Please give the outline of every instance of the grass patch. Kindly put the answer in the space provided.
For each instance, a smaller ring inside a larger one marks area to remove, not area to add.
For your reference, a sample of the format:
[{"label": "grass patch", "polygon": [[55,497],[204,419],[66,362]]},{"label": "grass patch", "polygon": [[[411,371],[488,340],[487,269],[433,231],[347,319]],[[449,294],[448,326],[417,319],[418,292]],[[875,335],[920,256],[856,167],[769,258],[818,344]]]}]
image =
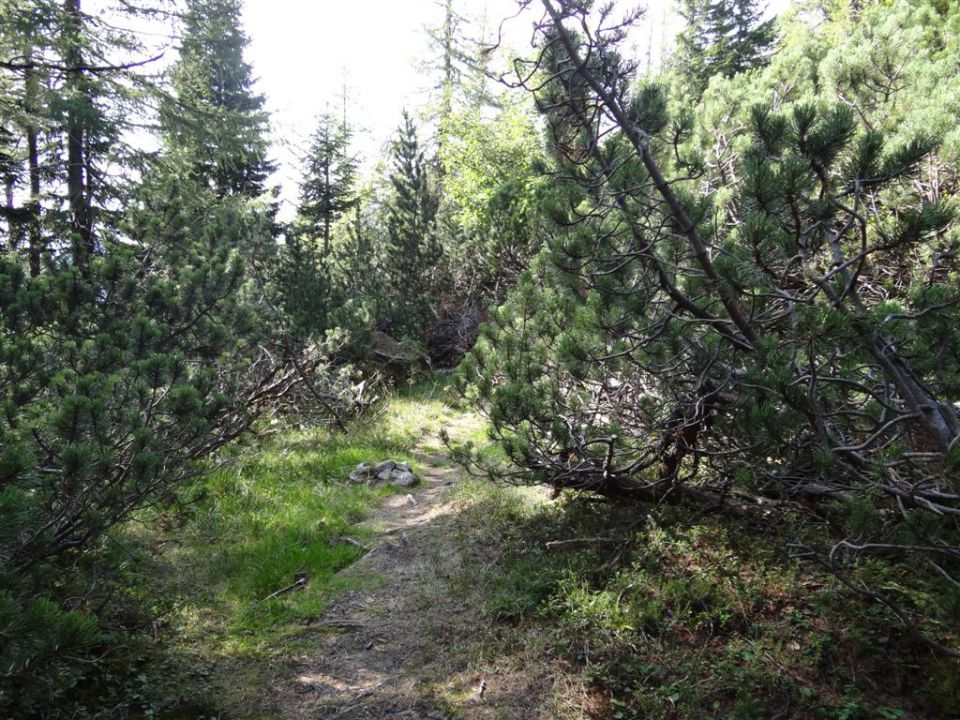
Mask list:
[{"label": "grass patch", "polygon": [[[431,392],[416,388],[389,399],[377,414],[353,425],[347,434],[336,434],[323,429],[284,430],[234,449],[229,463],[189,490],[187,501],[179,511],[152,511],[127,526],[118,544],[128,556],[134,588],[127,605],[142,613],[154,641],[135,644],[117,662],[141,668],[143,672],[114,689],[102,707],[112,706],[109,717],[163,717],[172,720],[189,717],[272,718],[263,700],[280,663],[315,643],[316,624],[333,598],[350,584],[375,583],[378,579],[337,573],[358,559],[374,530],[362,523],[394,490],[346,482],[356,464],[391,459],[410,462],[416,472],[422,471],[413,448],[446,424],[464,422],[439,384]],[[306,579],[302,588],[268,597],[300,579]]]}]

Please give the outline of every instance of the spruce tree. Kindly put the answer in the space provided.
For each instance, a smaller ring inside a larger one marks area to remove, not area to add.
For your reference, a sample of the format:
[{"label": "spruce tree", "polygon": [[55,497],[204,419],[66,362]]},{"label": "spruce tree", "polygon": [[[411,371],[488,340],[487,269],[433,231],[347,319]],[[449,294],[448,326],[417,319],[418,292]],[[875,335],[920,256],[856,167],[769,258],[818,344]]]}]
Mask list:
[{"label": "spruce tree", "polygon": [[464,13],[458,0],[436,0],[435,4],[443,14],[439,24],[427,28],[430,56],[424,68],[433,75],[432,91],[435,99],[432,111],[435,115],[442,145],[444,128],[453,113],[466,109],[477,111],[496,104],[496,100],[489,88],[489,50],[485,52],[481,38],[470,34],[467,30],[478,23],[477,19]]},{"label": "spruce tree", "polygon": [[677,62],[681,71],[698,92],[702,92],[713,75],[729,77],[752,68],[765,65],[776,36],[774,20],[764,20],[757,0],[683,0],[679,11],[687,26],[678,36]]},{"label": "spruce tree", "polygon": [[[334,249],[332,243],[334,225],[359,204],[355,188],[357,165],[356,158],[350,154],[350,130],[345,121],[326,113],[319,117],[304,163],[303,177],[300,183],[300,200],[295,220],[288,229],[277,269],[277,283],[285,310],[297,334],[320,335],[329,328],[332,306],[340,301],[339,291],[349,283],[349,277],[338,277],[339,268],[334,267]],[[356,272],[354,268],[346,267],[345,274]]]},{"label": "spruce tree", "polygon": [[295,335],[301,338],[321,336],[329,325],[328,319],[334,295],[329,267],[324,261],[315,238],[294,228],[289,228],[277,262],[275,283],[286,319]]},{"label": "spruce tree", "polygon": [[390,179],[392,194],[387,210],[387,243],[384,272],[390,282],[391,305],[389,323],[392,332],[422,339],[433,315],[433,300],[435,292],[434,272],[442,252],[436,234],[436,219],[439,200],[428,173],[424,152],[419,143],[416,126],[405,110],[403,120],[392,147],[393,163]]},{"label": "spruce tree", "polygon": [[172,72],[172,96],[162,104],[161,117],[168,148],[190,165],[194,177],[214,188],[219,196],[233,194],[249,197],[261,196],[273,167],[268,158],[268,117],[264,109],[264,97],[255,93],[252,69],[243,56],[248,41],[241,27],[241,0],[187,0],[183,36],[177,63]]},{"label": "spruce tree", "polygon": [[2,208],[0,212],[4,218],[7,226],[7,236],[6,247],[0,243],[0,251],[15,248],[19,243],[19,228],[14,210],[14,192],[21,178],[22,170],[22,162],[18,156],[14,134],[5,127],[0,126],[0,187],[2,187]]},{"label": "spruce tree", "polygon": [[130,124],[132,93],[122,94],[117,85],[133,80],[127,64],[117,61],[117,47],[133,57],[130,65],[150,64],[134,34],[83,11],[80,0],[25,2],[11,0],[3,6],[4,22],[0,27],[0,58],[11,78],[0,86],[4,126],[17,153],[18,176],[10,185],[17,190],[7,197],[5,214],[14,222],[10,229],[26,249],[30,275],[38,277],[45,262],[66,259],[85,273],[95,255],[103,253],[102,232],[113,224],[114,208],[125,201],[123,182],[113,183],[116,174],[106,169],[126,166],[136,153],[118,140]]},{"label": "spruce tree", "polygon": [[356,181],[357,161],[350,153],[351,130],[344,122],[327,113],[319,117],[305,162],[304,175],[300,185],[300,201],[297,217],[297,231],[322,241],[322,258],[325,262],[330,254],[331,227],[357,203],[354,185]]},{"label": "spruce tree", "polygon": [[381,256],[384,249],[377,239],[383,231],[383,206],[374,189],[368,185],[357,190],[355,203],[344,221],[346,228],[334,249],[331,276],[336,279],[336,291],[345,312],[338,314],[338,323],[341,327],[350,328],[369,324],[370,317],[377,317],[385,305],[386,298],[380,285],[370,279],[377,278],[382,266]]}]

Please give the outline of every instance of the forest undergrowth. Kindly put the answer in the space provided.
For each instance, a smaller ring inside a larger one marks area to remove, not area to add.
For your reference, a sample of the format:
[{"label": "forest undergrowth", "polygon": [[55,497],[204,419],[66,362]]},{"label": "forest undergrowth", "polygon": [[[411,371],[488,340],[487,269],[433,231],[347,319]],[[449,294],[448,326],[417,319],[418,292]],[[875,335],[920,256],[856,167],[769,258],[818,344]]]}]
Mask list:
[{"label": "forest undergrowth", "polygon": [[[441,718],[511,717],[509,710],[484,709],[464,680],[509,673],[533,684],[529,701],[540,717],[619,719],[632,718],[947,718],[960,701],[959,665],[915,643],[882,607],[865,601],[833,576],[787,550],[795,529],[788,517],[772,528],[712,513],[691,514],[674,507],[619,505],[572,493],[551,499],[546,490],[495,483],[461,473],[444,497],[457,511],[424,529],[430,557],[410,560],[421,564],[425,643],[434,642],[440,674],[415,680]],[[390,398],[382,412],[339,435],[312,428],[286,428],[238,450],[236,461],[197,486],[182,509],[128,527],[125,546],[139,577],[127,606],[151,618],[138,642],[123,648],[107,667],[141,665],[141,674],[101,678],[99,696],[90,700],[97,717],[226,718],[288,718],[272,696],[295,672],[296,660],[317,653],[317,623],[338,596],[383,589],[395,579],[389,574],[341,573],[376,544],[377,529],[365,521],[396,491],[345,482],[357,462],[390,458],[411,461],[418,472],[448,464],[438,434],[453,423],[450,444],[485,444],[482,421],[438,384],[422,384]],[[909,566],[864,562],[858,579],[893,590],[911,588]],[[461,620],[447,615],[450,600],[478,609],[463,637],[450,640],[442,629]],[[303,587],[269,597],[303,578]]]},{"label": "forest undergrowth", "polygon": [[[397,109],[391,141],[366,133],[354,114],[367,101],[346,86],[328,98],[313,126],[278,135],[244,27],[245,0],[0,1],[0,613],[0,720],[496,718],[954,718],[960,701],[960,4],[936,0],[791,0],[777,14],[758,0],[677,0],[678,25],[653,62],[654,18],[629,2],[517,0],[511,17],[479,17],[465,0],[438,0],[422,51],[423,102]],[[358,462],[407,461],[423,482],[401,490],[349,480]],[[302,145],[296,178],[275,153]],[[508,38],[525,25],[523,48]]]}]

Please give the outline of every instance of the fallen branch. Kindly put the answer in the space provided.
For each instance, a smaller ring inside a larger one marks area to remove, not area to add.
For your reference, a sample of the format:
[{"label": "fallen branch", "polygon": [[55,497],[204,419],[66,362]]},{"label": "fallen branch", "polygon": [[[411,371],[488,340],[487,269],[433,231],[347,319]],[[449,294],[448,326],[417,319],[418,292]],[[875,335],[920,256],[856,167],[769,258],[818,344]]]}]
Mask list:
[{"label": "fallen branch", "polygon": [[617,543],[621,543],[625,541],[621,538],[599,537],[592,538],[577,538],[566,540],[561,540],[549,541],[545,543],[545,549],[550,550],[571,550],[580,549],[600,544]]},{"label": "fallen branch", "polygon": [[338,712],[331,716],[331,720],[343,717],[358,709],[361,705],[361,701],[372,694],[388,681],[382,681],[376,685],[365,690],[358,695],[352,700],[341,708]]},{"label": "fallen branch", "polygon": [[486,688],[486,684],[485,679],[481,678],[479,683],[475,690],[474,699],[475,703],[481,703],[483,700],[483,696]]},{"label": "fallen branch", "polygon": [[265,602],[273,598],[292,591],[301,589],[305,587],[307,583],[307,577],[300,577],[293,583],[272,593],[259,602]]},{"label": "fallen branch", "polygon": [[355,546],[365,551],[365,552],[369,552],[371,548],[369,548],[355,539],[351,537],[347,536],[341,536],[339,539],[347,543]]},{"label": "fallen branch", "polygon": [[367,627],[364,623],[358,621],[344,620],[333,620],[329,621],[323,621],[321,624],[322,627],[352,630],[357,630]]}]

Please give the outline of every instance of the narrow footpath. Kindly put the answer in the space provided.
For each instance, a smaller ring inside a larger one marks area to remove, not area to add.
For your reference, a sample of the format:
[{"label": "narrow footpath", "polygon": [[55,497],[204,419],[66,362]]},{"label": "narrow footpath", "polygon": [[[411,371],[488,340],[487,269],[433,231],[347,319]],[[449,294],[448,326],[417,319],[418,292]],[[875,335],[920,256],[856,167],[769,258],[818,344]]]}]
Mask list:
[{"label": "narrow footpath", "polygon": [[489,634],[483,626],[481,599],[469,588],[452,588],[450,582],[460,561],[448,531],[462,504],[452,491],[462,472],[443,454],[424,454],[423,443],[417,456],[422,481],[412,492],[393,495],[375,515],[364,523],[377,534],[365,542],[370,551],[344,572],[352,588],[338,597],[316,623],[315,646],[292,660],[288,672],[281,674],[269,705],[281,718],[350,719],[424,718],[429,719],[544,718],[553,716],[542,709],[552,681],[507,659],[485,660],[484,645]]}]

